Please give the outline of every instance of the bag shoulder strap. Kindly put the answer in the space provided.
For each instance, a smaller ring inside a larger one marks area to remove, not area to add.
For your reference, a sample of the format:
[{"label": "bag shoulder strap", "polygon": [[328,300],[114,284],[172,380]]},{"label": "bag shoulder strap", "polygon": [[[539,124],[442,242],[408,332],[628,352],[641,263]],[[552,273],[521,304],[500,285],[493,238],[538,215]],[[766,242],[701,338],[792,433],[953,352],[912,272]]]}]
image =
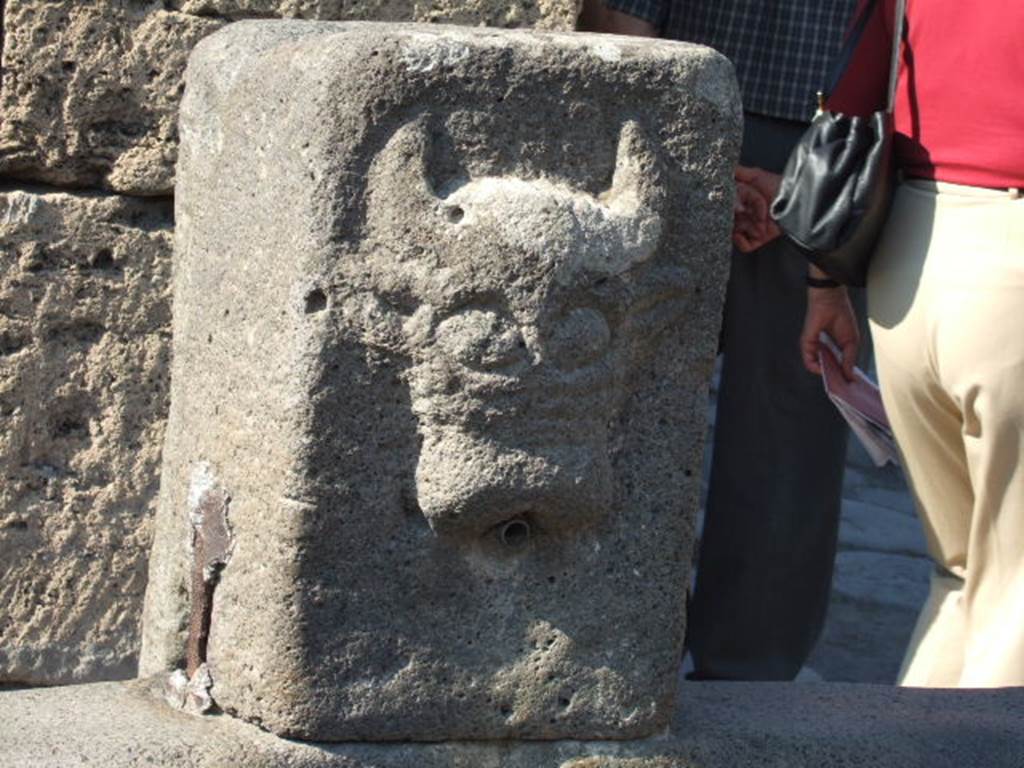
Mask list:
[{"label": "bag shoulder strap", "polygon": [[[833,64],[824,96],[832,94],[845,74],[859,45],[865,30],[880,0],[867,0],[857,17],[838,55]],[[900,44],[906,33],[905,16],[906,0],[896,0],[889,74],[886,109],[890,114],[893,108],[900,61]]]},{"label": "bag shoulder strap", "polygon": [[894,107],[895,96],[898,80],[901,44],[907,32],[906,15],[906,0],[896,0],[895,15],[893,29],[893,38],[890,63],[889,84],[887,102],[887,113],[892,114]]}]

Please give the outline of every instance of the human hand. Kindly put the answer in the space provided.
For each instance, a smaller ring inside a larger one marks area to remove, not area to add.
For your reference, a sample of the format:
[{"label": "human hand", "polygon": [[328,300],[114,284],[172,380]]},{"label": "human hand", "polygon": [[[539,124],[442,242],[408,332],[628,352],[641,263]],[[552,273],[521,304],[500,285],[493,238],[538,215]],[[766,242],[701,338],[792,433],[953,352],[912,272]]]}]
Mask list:
[{"label": "human hand", "polygon": [[753,186],[739,181],[736,186],[736,195],[734,207],[734,221],[732,240],[736,248],[742,252],[747,253],[754,251],[778,235],[778,231],[771,220],[768,213],[769,202]]},{"label": "human hand", "polygon": [[778,193],[782,178],[780,174],[770,172],[760,168],[737,165],[734,171],[734,177],[737,182],[747,184],[754,188],[770,204]]},{"label": "human hand", "polygon": [[809,288],[805,320],[799,343],[805,369],[817,375],[821,374],[819,359],[820,333],[828,333],[842,352],[842,368],[844,377],[851,382],[854,378],[854,368],[860,344],[859,332],[855,314],[845,287],[833,288]]},{"label": "human hand", "polygon": [[658,37],[658,28],[652,23],[633,15],[605,7],[601,4],[596,4],[598,8],[595,13],[595,8],[589,8],[590,17],[585,25],[589,27],[586,31],[650,37]]},{"label": "human hand", "polygon": [[756,168],[737,166],[735,171],[736,189],[736,197],[734,207],[734,225],[732,239],[736,248],[742,252],[748,253],[756,250],[780,235],[780,231],[770,216],[769,207],[776,194],[781,179],[778,175]]}]

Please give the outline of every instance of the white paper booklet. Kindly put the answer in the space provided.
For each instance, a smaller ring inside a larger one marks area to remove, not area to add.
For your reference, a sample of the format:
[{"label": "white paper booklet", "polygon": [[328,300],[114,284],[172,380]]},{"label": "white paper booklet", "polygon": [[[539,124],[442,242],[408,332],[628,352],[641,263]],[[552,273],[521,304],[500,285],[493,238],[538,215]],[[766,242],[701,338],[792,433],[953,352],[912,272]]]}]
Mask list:
[{"label": "white paper booklet", "polygon": [[854,381],[847,381],[842,371],[841,362],[842,353],[831,338],[825,334],[820,335],[819,359],[825,391],[860,441],[876,466],[882,467],[888,462],[899,465],[898,453],[892,431],[885,413],[878,387],[860,368],[854,368]]}]

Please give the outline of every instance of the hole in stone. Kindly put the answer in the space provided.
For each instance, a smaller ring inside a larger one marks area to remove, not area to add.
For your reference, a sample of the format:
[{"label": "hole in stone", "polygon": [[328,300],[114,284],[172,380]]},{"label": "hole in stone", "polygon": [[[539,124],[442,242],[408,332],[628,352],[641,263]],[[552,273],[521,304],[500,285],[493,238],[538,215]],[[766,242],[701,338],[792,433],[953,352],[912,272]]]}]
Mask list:
[{"label": "hole in stone", "polygon": [[74,436],[85,436],[88,432],[88,427],[85,421],[76,414],[65,414],[58,417],[55,421],[50,435],[56,438]]},{"label": "hole in stone", "polygon": [[4,527],[5,529],[14,530],[27,530],[29,526],[27,521],[23,520],[15,520],[5,524]]},{"label": "hole in stone", "polygon": [[564,709],[569,707],[571,702],[569,698],[563,697],[559,697],[558,702],[559,706]]},{"label": "hole in stone", "polygon": [[455,206],[447,209],[447,216],[449,221],[453,223],[458,223],[464,218],[464,211],[460,206]]},{"label": "hole in stone", "polygon": [[513,548],[524,546],[529,540],[531,536],[531,527],[525,519],[519,518],[515,518],[500,525],[498,535],[502,544]]},{"label": "hole in stone", "polygon": [[319,289],[314,289],[307,294],[305,298],[305,313],[310,314],[319,312],[325,309],[327,304],[327,298],[325,293]]},{"label": "hole in stone", "polygon": [[91,265],[93,268],[100,269],[109,268],[113,263],[113,255],[111,249],[105,248],[96,252],[91,260]]},{"label": "hole in stone", "polygon": [[0,356],[11,355],[26,347],[30,343],[27,337],[10,334],[0,334]]}]

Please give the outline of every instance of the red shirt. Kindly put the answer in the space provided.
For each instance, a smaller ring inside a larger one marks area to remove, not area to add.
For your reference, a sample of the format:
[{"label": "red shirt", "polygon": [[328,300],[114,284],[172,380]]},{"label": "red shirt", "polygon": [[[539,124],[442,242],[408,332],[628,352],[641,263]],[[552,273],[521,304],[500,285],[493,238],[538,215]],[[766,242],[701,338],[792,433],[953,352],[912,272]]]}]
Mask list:
[{"label": "red shirt", "polygon": [[[1024,0],[907,0],[908,39],[903,48],[895,104],[895,150],[898,164],[908,176],[990,188],[1024,187]],[[895,0],[881,0],[847,71],[828,104],[831,111],[865,115],[884,107],[886,101]]]}]

